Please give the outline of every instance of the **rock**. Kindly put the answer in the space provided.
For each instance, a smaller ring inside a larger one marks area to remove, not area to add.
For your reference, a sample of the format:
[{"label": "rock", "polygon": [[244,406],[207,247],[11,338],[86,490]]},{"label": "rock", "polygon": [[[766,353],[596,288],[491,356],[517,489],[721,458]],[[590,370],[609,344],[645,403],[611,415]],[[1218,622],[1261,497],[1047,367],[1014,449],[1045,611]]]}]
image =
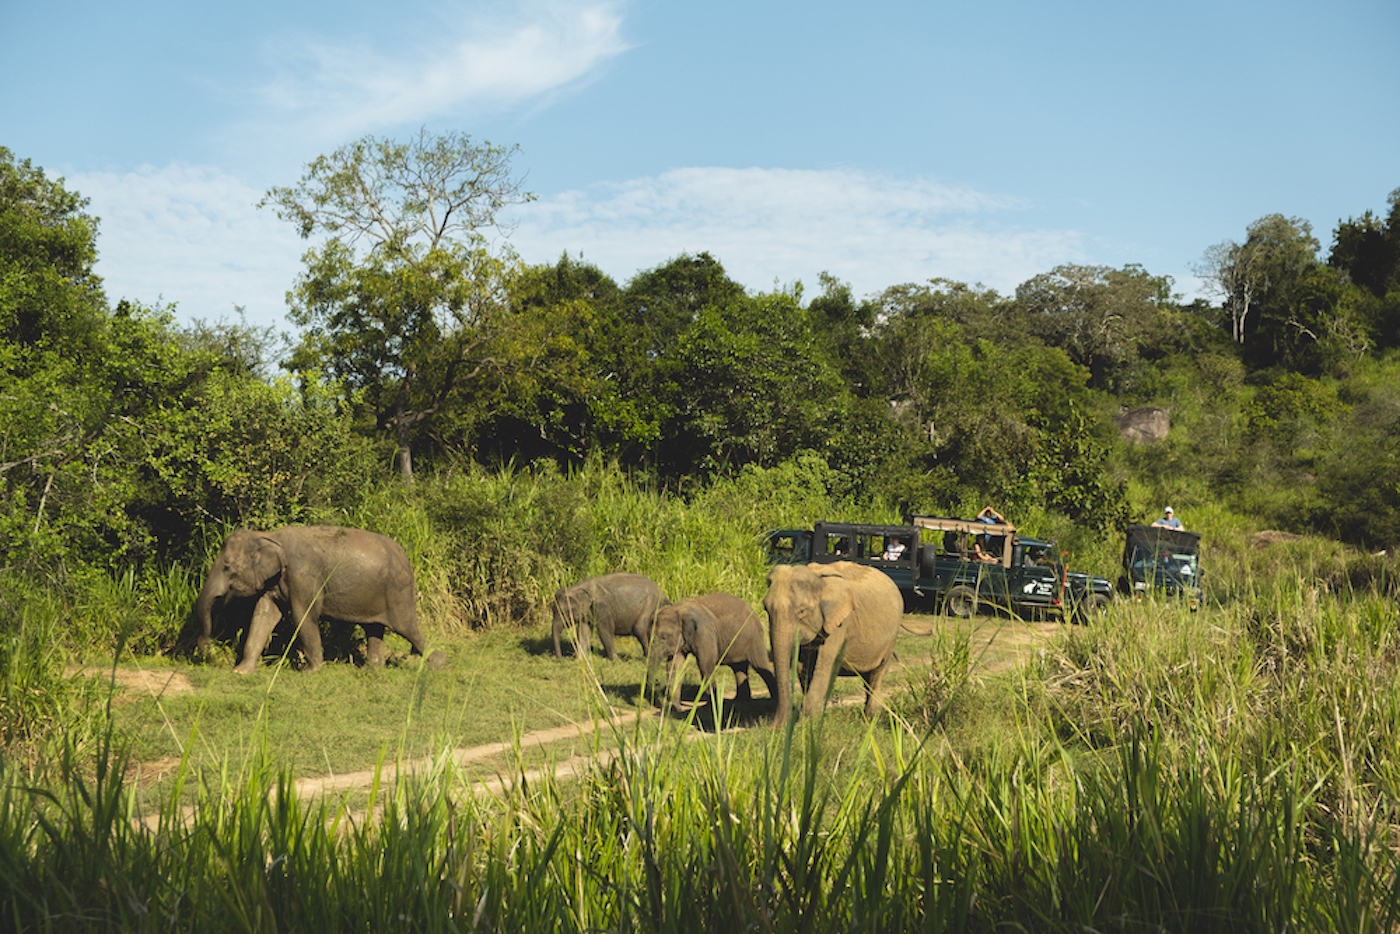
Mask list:
[{"label": "rock", "polygon": [[1166,439],[1170,428],[1170,418],[1167,409],[1155,407],[1139,407],[1127,411],[1113,419],[1122,437],[1131,443],[1138,444],[1151,444]]},{"label": "rock", "polygon": [[1275,530],[1265,530],[1253,534],[1250,539],[1251,547],[1257,550],[1276,544],[1300,541],[1302,536],[1291,533]]}]

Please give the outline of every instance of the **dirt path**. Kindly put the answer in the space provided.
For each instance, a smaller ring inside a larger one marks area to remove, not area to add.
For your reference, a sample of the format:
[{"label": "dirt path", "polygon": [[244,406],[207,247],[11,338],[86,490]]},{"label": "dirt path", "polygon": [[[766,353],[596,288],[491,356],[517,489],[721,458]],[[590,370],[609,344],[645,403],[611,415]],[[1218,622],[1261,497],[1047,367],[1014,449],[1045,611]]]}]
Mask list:
[{"label": "dirt path", "polygon": [[[962,622],[944,617],[906,616],[903,624],[900,667],[925,651],[918,641],[910,646],[909,637],[920,640],[942,633],[967,633],[975,664],[989,673],[1009,669],[1040,648],[1061,630],[1062,623],[1009,622],[986,617]],[[658,711],[612,710],[610,720],[574,723],[527,733],[516,740],[458,748],[447,754],[452,766],[461,767],[512,753],[517,749],[546,749],[554,744],[586,737],[604,725],[633,722],[638,718],[659,717]],[[123,703],[142,695],[161,698],[194,692],[190,679],[180,672],[119,668],[115,669],[84,669],[73,673],[109,680],[115,685],[114,703]],[[521,782],[532,783],[548,777],[566,780],[580,776],[589,769],[610,761],[617,751],[605,748],[595,754],[575,755],[550,765],[510,776],[476,781],[472,787],[475,794],[498,794]],[[294,785],[298,798],[307,800],[331,794],[345,795],[369,790],[376,781],[375,769],[363,770],[299,780]],[[427,774],[444,764],[440,756],[429,756],[382,768],[377,775],[381,784],[391,784],[417,774]],[[178,757],[133,764],[130,778],[144,786],[157,782],[181,765]],[[859,704],[864,699],[857,693],[833,700],[834,704]],[[685,738],[697,739],[708,734],[691,730]],[[348,815],[353,822],[365,818],[364,811]],[[182,816],[188,820],[195,811],[187,807]],[[148,817],[144,822],[153,826],[154,818]],[[726,732],[744,728],[731,726]]]}]

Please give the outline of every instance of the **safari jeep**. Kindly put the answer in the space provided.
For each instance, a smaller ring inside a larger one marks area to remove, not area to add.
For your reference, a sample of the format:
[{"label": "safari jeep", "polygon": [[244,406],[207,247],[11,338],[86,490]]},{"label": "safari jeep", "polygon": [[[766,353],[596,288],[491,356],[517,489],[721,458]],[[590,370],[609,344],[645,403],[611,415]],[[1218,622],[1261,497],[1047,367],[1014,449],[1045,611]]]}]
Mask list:
[{"label": "safari jeep", "polygon": [[[887,574],[912,602],[935,606],[960,617],[970,617],[982,607],[996,607],[1026,615],[1069,615],[1078,621],[1101,613],[1113,597],[1109,580],[1069,571],[1057,561],[1053,543],[1020,536],[1013,525],[944,517],[908,516],[902,525],[817,522],[812,530],[783,530],[769,533],[766,542],[769,562],[802,563],[846,560],[876,568]],[[974,539],[987,556],[976,557],[970,545]]]},{"label": "safari jeep", "polygon": [[1193,612],[1201,605],[1203,573],[1199,565],[1200,534],[1176,529],[1145,525],[1132,525],[1127,528],[1122,563],[1123,573],[1119,581],[1119,591],[1139,601],[1154,593],[1160,593],[1172,598],[1183,598]]}]

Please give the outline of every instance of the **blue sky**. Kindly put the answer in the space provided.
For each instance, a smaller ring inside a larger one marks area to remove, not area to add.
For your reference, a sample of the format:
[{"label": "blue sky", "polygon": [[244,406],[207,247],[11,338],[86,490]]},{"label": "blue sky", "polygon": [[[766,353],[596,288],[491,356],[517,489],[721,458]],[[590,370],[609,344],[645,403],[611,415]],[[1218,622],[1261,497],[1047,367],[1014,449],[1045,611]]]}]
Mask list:
[{"label": "blue sky", "polygon": [[251,322],[284,326],[285,298],[307,245],[257,201],[270,186],[295,184],[307,162],[367,133],[405,140],[422,126],[522,148],[515,165],[539,200],[513,211],[510,243],[526,262],[553,262],[564,252],[596,264],[621,283],[684,252],[708,251],[754,292],[804,282],[811,296],[823,271],[851,284],[858,296],[939,276],[1012,293],[1019,282],[1064,263],[1143,266],[1193,297],[1200,288],[1190,269],[1212,243],[1244,237],[1247,224],[1271,212],[1308,219],[1326,250],[1338,220],[1386,210],[1386,196],[1400,185],[1400,5],[1392,0],[1188,0],[1172,4],[1011,0],[898,2],[680,2],[279,0],[238,4],[0,0],[0,143],[85,194],[102,222],[99,247],[109,298],[174,304],[181,318],[223,319],[242,305]]}]

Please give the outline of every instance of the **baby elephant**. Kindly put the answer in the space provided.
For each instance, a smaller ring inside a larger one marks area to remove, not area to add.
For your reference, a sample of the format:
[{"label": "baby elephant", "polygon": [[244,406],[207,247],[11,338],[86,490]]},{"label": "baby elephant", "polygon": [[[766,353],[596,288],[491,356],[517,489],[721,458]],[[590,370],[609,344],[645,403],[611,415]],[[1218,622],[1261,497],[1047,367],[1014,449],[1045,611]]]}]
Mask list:
[{"label": "baby elephant", "polygon": [[758,617],[744,600],[726,593],[710,593],[689,598],[660,608],[652,632],[652,649],[649,665],[651,679],[654,683],[661,664],[667,663],[667,687],[673,688],[689,654],[695,657],[703,679],[709,683],[710,703],[716,705],[719,695],[713,674],[718,665],[730,666],[736,681],[736,701],[748,701],[752,695],[748,669],[753,668],[765,680],[770,696],[777,697],[777,683],[765,640],[765,628]]},{"label": "baby elephant", "polygon": [[652,623],[659,607],[669,604],[657,584],[642,575],[627,573],[613,573],[589,578],[558,590],[553,600],[553,638],[556,657],[562,658],[561,636],[565,626],[572,625],[577,628],[574,646],[576,657],[586,654],[591,646],[590,629],[596,627],[607,657],[611,660],[617,660],[615,637],[619,635],[633,635],[639,640],[645,655],[649,642]]}]

